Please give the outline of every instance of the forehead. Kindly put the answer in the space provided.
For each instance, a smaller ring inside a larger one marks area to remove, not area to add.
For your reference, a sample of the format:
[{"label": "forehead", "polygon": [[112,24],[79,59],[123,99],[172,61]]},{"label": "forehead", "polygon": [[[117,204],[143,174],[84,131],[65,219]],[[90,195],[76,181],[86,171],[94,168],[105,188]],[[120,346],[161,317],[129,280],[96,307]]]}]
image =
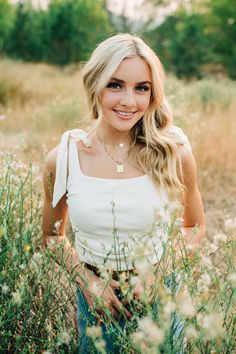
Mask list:
[{"label": "forehead", "polygon": [[142,58],[137,56],[138,57],[126,58],[120,63],[120,64],[112,76],[117,78],[126,82],[138,82],[151,81],[151,71],[149,66],[146,61]]}]

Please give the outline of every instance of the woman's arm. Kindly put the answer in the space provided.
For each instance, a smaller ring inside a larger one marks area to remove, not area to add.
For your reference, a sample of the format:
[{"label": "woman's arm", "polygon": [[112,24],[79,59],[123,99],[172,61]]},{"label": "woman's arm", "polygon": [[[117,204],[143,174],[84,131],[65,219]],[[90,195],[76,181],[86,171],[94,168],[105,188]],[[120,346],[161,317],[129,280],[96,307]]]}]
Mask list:
[{"label": "woman's arm", "polygon": [[[75,281],[83,292],[89,306],[94,307],[94,297],[103,297],[105,305],[115,318],[119,317],[119,312],[124,312],[124,313],[128,319],[131,315],[122,305],[112,289],[119,287],[119,283],[113,280],[108,284],[87,268],[84,265],[79,259],[76,251],[69,241],[65,234],[65,229],[68,216],[68,208],[65,194],[61,199],[56,206],[52,208],[53,191],[55,180],[56,170],[57,148],[50,151],[46,159],[43,175],[44,198],[42,227],[43,231],[43,243],[45,247],[52,241],[52,250],[55,254],[57,262],[60,264],[61,248],[58,256],[57,245],[61,243],[63,248],[63,261],[69,274],[73,274]],[[95,282],[97,283],[96,290],[96,294],[93,295],[92,286]],[[99,314],[103,314],[105,312],[98,307],[95,309]],[[54,242],[56,247],[54,247]]]},{"label": "woman's arm", "polygon": [[195,160],[193,155],[191,151],[186,147],[183,144],[180,148],[181,159],[182,165],[182,181],[185,188],[184,199],[183,198],[184,213],[183,218],[184,218],[182,230],[188,245],[192,248],[198,247],[205,235],[205,217],[202,200],[198,187],[197,182],[197,170]]},{"label": "woman's arm", "polygon": [[[66,264],[67,271],[71,273],[75,265],[80,273],[78,274],[83,274],[84,272],[83,266],[79,262],[76,251],[71,245],[68,239],[65,234],[65,229],[68,216],[68,208],[66,202],[66,198],[64,195],[58,203],[55,208],[52,208],[53,188],[54,188],[56,168],[57,147],[49,152],[45,164],[43,174],[44,200],[43,209],[43,218],[42,222],[43,238],[43,243],[45,247],[50,243],[58,245],[58,244],[63,243],[64,249],[64,260]],[[76,282],[82,286],[83,285],[81,279],[77,278]]]}]

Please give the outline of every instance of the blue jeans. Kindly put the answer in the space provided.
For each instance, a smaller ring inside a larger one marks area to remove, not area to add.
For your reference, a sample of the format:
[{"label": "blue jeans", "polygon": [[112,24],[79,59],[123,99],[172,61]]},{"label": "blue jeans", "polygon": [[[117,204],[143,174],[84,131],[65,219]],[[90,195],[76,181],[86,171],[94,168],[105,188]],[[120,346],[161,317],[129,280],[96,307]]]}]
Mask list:
[{"label": "blue jeans", "polygon": [[[86,328],[97,324],[97,321],[94,315],[90,310],[88,305],[81,290],[78,287],[77,296],[77,313],[78,321],[79,343],[79,349],[78,353],[83,354],[89,354],[98,353],[93,344],[92,340],[86,334]],[[131,322],[122,316],[116,322],[117,326],[113,324],[106,325],[105,323],[101,325],[103,338],[106,343],[106,352],[116,354],[125,353],[120,342],[122,335],[127,336],[127,333],[131,325]],[[183,337],[182,333],[184,328],[183,321],[174,312],[172,315],[171,331],[172,335],[167,339],[168,353],[165,348],[164,354],[182,354],[184,351],[183,346]],[[176,292],[178,290],[179,284],[177,283],[175,275],[170,275],[165,280],[166,286]],[[158,315],[158,304],[153,304],[153,312]],[[133,321],[133,328],[135,327],[135,323]]]}]

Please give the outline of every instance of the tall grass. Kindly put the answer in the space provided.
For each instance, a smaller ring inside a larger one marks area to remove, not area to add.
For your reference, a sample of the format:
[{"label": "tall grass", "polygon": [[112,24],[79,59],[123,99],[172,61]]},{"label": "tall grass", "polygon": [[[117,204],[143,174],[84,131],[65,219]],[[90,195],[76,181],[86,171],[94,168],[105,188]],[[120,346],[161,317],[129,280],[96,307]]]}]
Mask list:
[{"label": "tall grass", "polygon": [[[0,167],[0,269],[0,353],[39,353],[46,351],[53,353],[77,353],[77,339],[75,313],[75,295],[76,289],[72,276],[67,274],[63,266],[56,266],[53,253],[50,248],[43,250],[41,244],[41,216],[42,202],[41,171],[45,153],[57,143],[63,131],[78,126],[86,114],[85,98],[82,88],[79,68],[72,66],[63,70],[45,65],[34,65],[4,60],[0,62]],[[178,234],[178,220],[174,217],[172,226],[169,230],[169,242],[158,269],[159,279],[153,299],[154,305],[149,307],[145,293],[141,303],[132,302],[134,318],[127,326],[128,336],[121,334],[120,341],[124,353],[174,353],[172,322],[173,316],[177,315],[185,326],[181,335],[187,353],[230,353],[235,351],[235,286],[235,216],[236,212],[235,197],[236,175],[235,155],[236,147],[235,93],[236,83],[225,79],[220,81],[212,79],[186,83],[169,76],[166,85],[167,94],[174,107],[175,122],[180,125],[189,136],[198,165],[199,181],[205,205],[208,225],[208,235],[206,243],[200,253],[191,257],[186,247],[177,261],[171,241],[173,234]],[[178,293],[165,283],[175,268],[181,276],[182,286]],[[89,334],[100,352],[104,352],[104,345],[99,328],[90,328]],[[121,287],[127,296],[130,290],[121,280]],[[142,271],[134,275],[142,278]],[[144,262],[141,256],[140,265]]]}]

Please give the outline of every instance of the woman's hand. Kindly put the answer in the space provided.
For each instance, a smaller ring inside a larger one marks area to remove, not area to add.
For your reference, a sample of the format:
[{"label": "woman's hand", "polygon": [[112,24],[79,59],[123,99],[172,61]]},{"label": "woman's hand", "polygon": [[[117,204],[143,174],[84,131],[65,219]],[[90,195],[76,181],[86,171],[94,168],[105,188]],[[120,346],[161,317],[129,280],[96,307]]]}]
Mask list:
[{"label": "woman's hand", "polygon": [[90,308],[98,314],[98,322],[101,323],[102,321],[102,317],[107,314],[111,313],[114,318],[117,319],[121,316],[119,315],[122,314],[128,319],[132,317],[131,313],[126,309],[115,294],[114,289],[119,288],[119,282],[114,280],[110,280],[109,283],[93,273],[86,282],[86,285],[81,289],[88,304]]},{"label": "woman's hand", "polygon": [[133,288],[133,296],[135,299],[143,301],[145,299],[147,299],[150,304],[151,304],[154,293],[155,288],[157,281],[157,276],[151,272],[149,272],[144,275],[138,276],[137,276],[135,280],[135,284]]}]

